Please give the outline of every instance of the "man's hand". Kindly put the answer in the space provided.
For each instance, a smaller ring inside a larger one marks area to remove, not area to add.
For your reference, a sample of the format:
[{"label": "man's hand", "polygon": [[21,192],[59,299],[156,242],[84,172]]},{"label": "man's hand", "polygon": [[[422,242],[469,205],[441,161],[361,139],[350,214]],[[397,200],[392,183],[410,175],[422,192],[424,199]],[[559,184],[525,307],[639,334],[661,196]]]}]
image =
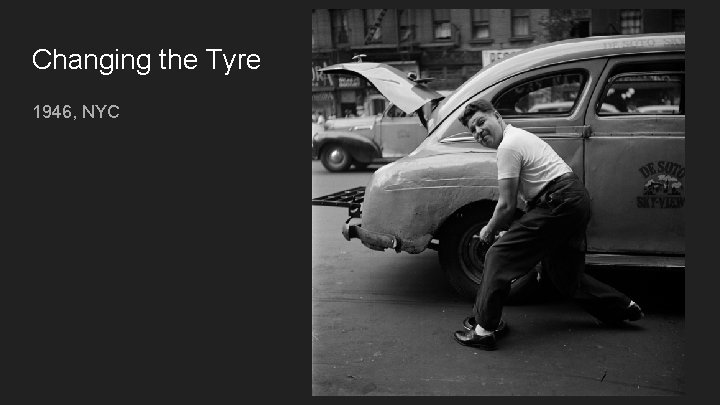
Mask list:
[{"label": "man's hand", "polygon": [[501,231],[494,237],[493,238],[486,224],[481,230],[478,236],[477,237],[481,239],[484,243],[493,243],[507,232],[505,231]]},{"label": "man's hand", "polygon": [[492,236],[490,232],[490,230],[486,224],[481,230],[479,234],[479,238],[485,243],[490,243],[492,242],[491,238]]}]

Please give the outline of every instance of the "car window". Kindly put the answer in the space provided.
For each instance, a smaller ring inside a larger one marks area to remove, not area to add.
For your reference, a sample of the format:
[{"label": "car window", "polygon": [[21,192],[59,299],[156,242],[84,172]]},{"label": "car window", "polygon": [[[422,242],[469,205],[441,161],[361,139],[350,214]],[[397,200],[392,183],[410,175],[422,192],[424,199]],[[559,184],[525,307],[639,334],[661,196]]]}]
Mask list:
[{"label": "car window", "polygon": [[668,114],[685,114],[680,105],[684,105],[683,101],[684,73],[680,72],[658,72],[631,72],[615,75],[607,83],[601,101],[602,105],[613,105],[617,111],[598,110],[598,115],[645,115]]},{"label": "car window", "polygon": [[544,115],[567,115],[572,111],[587,79],[587,72],[580,70],[572,70],[533,78],[514,85],[500,93],[493,103],[503,117],[514,117]]},{"label": "car window", "polygon": [[368,104],[369,111],[369,115],[380,115],[386,110],[387,106],[386,99],[382,98],[372,98]]}]

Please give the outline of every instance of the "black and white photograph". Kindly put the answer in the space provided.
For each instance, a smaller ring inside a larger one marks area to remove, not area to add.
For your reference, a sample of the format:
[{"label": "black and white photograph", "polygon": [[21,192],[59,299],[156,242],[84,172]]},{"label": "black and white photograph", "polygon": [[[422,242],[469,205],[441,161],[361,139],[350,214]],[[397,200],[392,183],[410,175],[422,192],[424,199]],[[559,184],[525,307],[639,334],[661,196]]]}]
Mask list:
[{"label": "black and white photograph", "polygon": [[684,396],[687,392],[685,314],[686,191],[685,108],[685,9],[314,9],[312,16],[312,396]]}]

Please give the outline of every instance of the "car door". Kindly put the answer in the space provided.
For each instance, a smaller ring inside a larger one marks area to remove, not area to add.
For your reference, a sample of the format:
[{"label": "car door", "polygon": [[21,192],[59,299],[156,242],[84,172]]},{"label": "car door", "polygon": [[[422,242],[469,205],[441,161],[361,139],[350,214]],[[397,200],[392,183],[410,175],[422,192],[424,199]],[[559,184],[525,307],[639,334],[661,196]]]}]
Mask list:
[{"label": "car door", "polygon": [[[587,231],[587,251],[650,254],[684,254],[685,168],[684,53],[614,57],[610,59],[588,108],[586,120],[590,133],[585,145],[585,184],[591,196],[593,215]],[[601,109],[602,104],[614,106],[609,109]]]},{"label": "car door", "polygon": [[381,138],[380,146],[383,158],[397,158],[405,156],[411,152],[424,140],[427,135],[427,131],[421,123],[416,113],[408,114],[398,108],[394,105],[390,105],[383,115],[377,126]]}]

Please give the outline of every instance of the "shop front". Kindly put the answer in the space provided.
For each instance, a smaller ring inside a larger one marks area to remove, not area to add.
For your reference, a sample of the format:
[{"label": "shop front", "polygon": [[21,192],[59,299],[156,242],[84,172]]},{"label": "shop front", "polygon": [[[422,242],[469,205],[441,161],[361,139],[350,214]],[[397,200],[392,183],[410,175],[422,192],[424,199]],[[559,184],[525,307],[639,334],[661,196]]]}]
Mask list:
[{"label": "shop front", "polygon": [[325,118],[327,118],[335,114],[336,108],[336,103],[334,93],[333,91],[313,91],[312,96],[312,111],[314,115],[322,113]]},{"label": "shop front", "polygon": [[337,78],[330,75],[324,75],[318,70],[329,65],[329,61],[326,57],[321,59],[313,59],[312,64],[312,114],[315,121],[317,118],[317,114],[322,114],[326,119],[337,114],[338,104],[336,96],[336,84]]},{"label": "shop front", "polygon": [[[332,64],[329,56],[327,57],[314,57],[312,61],[312,110],[314,118],[320,112],[327,119],[333,118],[356,117],[375,115],[382,113],[387,106],[387,100],[365,79],[358,76],[336,75],[324,75],[319,70]],[[412,73],[419,77],[419,67],[416,61],[389,61],[388,64],[406,73]]]},{"label": "shop front", "polygon": [[338,76],[338,90],[340,97],[340,108],[339,112],[342,114],[337,117],[355,117],[364,115],[364,98],[365,88],[364,81],[360,77],[342,76]]},{"label": "shop front", "polygon": [[366,80],[359,77],[353,76],[324,75],[318,70],[331,64],[328,59],[313,59],[312,64],[312,109],[313,115],[322,113],[326,119],[335,118],[361,116],[366,115],[365,97],[368,86]]}]

